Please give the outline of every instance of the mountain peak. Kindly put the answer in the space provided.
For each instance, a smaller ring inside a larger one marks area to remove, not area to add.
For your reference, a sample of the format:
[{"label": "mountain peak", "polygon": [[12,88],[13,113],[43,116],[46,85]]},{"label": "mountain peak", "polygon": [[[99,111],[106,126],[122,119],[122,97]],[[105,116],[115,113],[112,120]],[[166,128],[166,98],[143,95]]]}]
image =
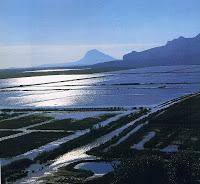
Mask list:
[{"label": "mountain peak", "polygon": [[114,58],[96,49],[91,49],[93,50],[89,50],[82,59],[77,62],[76,63],[80,65],[90,65],[98,63],[110,61],[115,60]]},{"label": "mountain peak", "polygon": [[99,54],[100,51],[96,49],[92,49],[92,50],[87,51],[87,53],[94,53],[98,52]]},{"label": "mountain peak", "polygon": [[200,65],[200,35],[199,33],[196,37],[186,38],[182,36],[172,40],[173,41],[168,41],[166,45],[150,49],[143,51],[138,54],[136,52],[132,52],[128,54],[126,54],[123,58],[125,64],[130,67],[139,67],[154,66],[175,65]]},{"label": "mountain peak", "polygon": [[80,66],[84,66],[91,65],[99,63],[102,63],[110,61],[116,60],[116,59],[96,49],[92,49],[92,50],[87,51],[83,58],[77,61],[72,62],[68,63],[61,63],[53,65],[45,65],[45,67],[51,67],[49,66],[58,67],[63,67]]},{"label": "mountain peak", "polygon": [[185,37],[181,36],[177,38],[167,42],[166,46],[173,45],[175,44],[184,42],[186,39]]},{"label": "mountain peak", "polygon": [[185,39],[185,37],[181,36],[178,38],[178,40]]},{"label": "mountain peak", "polygon": [[85,55],[85,56],[88,55],[102,54],[105,54],[96,49],[92,49],[92,50],[87,51]]}]

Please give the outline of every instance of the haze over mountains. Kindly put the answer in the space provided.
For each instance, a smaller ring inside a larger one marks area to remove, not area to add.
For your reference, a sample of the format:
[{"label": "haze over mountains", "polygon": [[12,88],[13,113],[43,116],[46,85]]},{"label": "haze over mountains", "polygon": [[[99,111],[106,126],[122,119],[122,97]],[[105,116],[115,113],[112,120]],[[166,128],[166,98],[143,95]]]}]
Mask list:
[{"label": "haze over mountains", "polygon": [[140,52],[138,52],[134,51],[130,53],[123,56],[123,60],[121,61],[115,61],[98,64],[93,66],[94,68],[99,67],[117,67],[128,68],[143,67],[158,66],[179,65],[199,65],[200,63],[200,34],[193,38],[188,38],[180,37],[171,41],[168,41],[166,45],[150,49]]},{"label": "haze over mountains", "polygon": [[117,60],[112,57],[101,52],[95,49],[87,52],[83,58],[78,61],[69,63],[63,63],[51,65],[43,65],[43,67],[60,67],[89,66],[89,68],[132,68],[143,67],[160,66],[183,65],[200,65],[200,34],[195,37],[191,38],[180,37],[171,41],[168,41],[166,45],[149,49],[141,52],[133,51],[123,56],[123,60]]},{"label": "haze over mountains", "polygon": [[68,63],[51,64],[42,65],[42,67],[65,67],[78,66],[91,65],[99,63],[111,61],[115,60],[114,58],[95,49],[88,51],[84,56],[83,58],[77,61]]}]

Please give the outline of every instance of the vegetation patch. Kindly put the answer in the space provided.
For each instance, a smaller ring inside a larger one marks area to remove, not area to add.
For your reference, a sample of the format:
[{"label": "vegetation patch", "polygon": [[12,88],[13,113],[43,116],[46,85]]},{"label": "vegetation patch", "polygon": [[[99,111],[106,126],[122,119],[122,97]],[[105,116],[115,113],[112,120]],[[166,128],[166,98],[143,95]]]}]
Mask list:
[{"label": "vegetation patch", "polygon": [[200,95],[199,95],[180,101],[182,102],[173,105],[169,108],[168,108],[162,113],[158,116],[155,116],[155,117],[151,119],[150,123],[155,125],[164,126],[170,126],[176,128],[176,127],[187,128],[193,128],[200,127],[199,121],[200,117]]},{"label": "vegetation patch", "polygon": [[51,120],[52,118],[39,115],[28,115],[30,116],[23,117],[16,119],[7,120],[0,122],[0,129],[15,129],[24,127],[32,125],[46,121]]},{"label": "vegetation patch", "polygon": [[146,118],[143,119],[138,121],[134,124],[131,126],[130,126],[123,131],[118,135],[115,136],[110,140],[99,146],[94,148],[87,152],[87,154],[99,156],[104,156],[105,152],[104,151],[105,149],[110,147],[111,145],[116,143],[118,141],[123,137],[127,135],[129,132],[135,128],[140,124],[145,122],[146,120]]},{"label": "vegetation patch", "polygon": [[58,139],[66,136],[70,134],[71,133],[63,132],[56,133],[54,132],[34,132],[32,133],[23,135],[18,137],[5,140],[1,141],[0,146],[0,150],[4,150],[0,152],[0,157],[3,158],[10,157],[14,156],[19,155],[26,152],[39,147],[50,142],[54,141]]},{"label": "vegetation patch", "polygon": [[12,135],[19,133],[21,133],[21,131],[0,131],[0,138]]},{"label": "vegetation patch", "polygon": [[61,183],[79,184],[83,184],[85,180],[89,177],[93,175],[93,172],[79,169],[74,169],[74,166],[82,162],[80,161],[68,165],[64,167],[59,168],[57,172],[52,175],[41,178],[41,183],[43,184],[50,183],[48,184]]},{"label": "vegetation patch", "polygon": [[[93,176],[94,173],[91,171],[89,171],[81,169],[75,169],[74,167],[79,164],[83,162],[85,163],[86,162],[103,162],[106,160],[102,160],[100,159],[98,160],[90,160],[78,161],[70,164],[66,166],[62,167],[58,169],[58,172],[54,173],[53,174],[46,177],[41,178],[41,183],[45,184],[48,183],[52,184],[55,183],[61,183],[80,184],[87,183],[87,178]],[[109,161],[108,159],[107,161]]]},{"label": "vegetation patch", "polygon": [[40,125],[29,129],[44,130],[80,130],[92,128],[92,126],[100,122],[107,120],[107,119],[112,117],[116,115],[117,114],[113,114],[109,113],[110,114],[106,114],[96,117],[91,117],[85,118],[81,120],[67,119],[61,120],[57,120],[51,123]]},{"label": "vegetation patch", "polygon": [[3,120],[11,118],[16,117],[23,114],[24,113],[20,113],[16,112],[11,113],[7,112],[9,113],[3,111],[3,112],[0,113],[0,121]]},{"label": "vegetation patch", "polygon": [[200,162],[199,155],[181,154],[175,154],[170,156],[167,160],[162,157],[154,155],[147,155],[137,156],[125,160],[121,160],[121,164],[116,167],[115,170],[113,179],[112,183],[119,184],[123,183],[124,184],[130,184],[134,183],[147,184],[151,183],[156,184],[195,184],[200,178]]},{"label": "vegetation patch", "polygon": [[27,176],[28,172],[27,170],[26,172],[26,168],[30,166],[32,163],[33,162],[29,159],[20,159],[22,160],[18,160],[14,162],[13,162],[10,164],[2,167],[1,174],[2,184],[7,183],[14,183],[16,180]]},{"label": "vegetation patch", "polygon": [[107,126],[96,129],[92,128],[90,132],[84,135],[70,141],[66,143],[61,144],[59,147],[51,151],[41,153],[38,157],[35,158],[35,161],[38,161],[44,163],[48,161],[48,160],[52,160],[61,155],[73,149],[84,145],[89,143],[93,141],[99,137],[104,135],[130,122],[147,113],[149,111],[146,109],[141,109],[140,111],[136,113],[132,113],[128,115],[122,117],[117,120],[112,122],[108,125]]}]

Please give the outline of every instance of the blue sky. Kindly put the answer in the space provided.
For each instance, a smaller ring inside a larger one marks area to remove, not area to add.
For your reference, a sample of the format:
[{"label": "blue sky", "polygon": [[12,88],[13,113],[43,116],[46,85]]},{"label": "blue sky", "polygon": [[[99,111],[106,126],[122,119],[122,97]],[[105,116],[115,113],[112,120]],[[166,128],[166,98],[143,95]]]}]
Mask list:
[{"label": "blue sky", "polygon": [[200,1],[198,0],[105,0],[0,0],[0,68],[15,66],[33,66],[46,63],[55,63],[72,61],[81,58],[86,51],[95,48],[112,55],[113,57],[120,58],[124,54],[133,50],[142,50],[159,45],[165,44],[167,41],[180,36],[192,37],[200,33]]}]

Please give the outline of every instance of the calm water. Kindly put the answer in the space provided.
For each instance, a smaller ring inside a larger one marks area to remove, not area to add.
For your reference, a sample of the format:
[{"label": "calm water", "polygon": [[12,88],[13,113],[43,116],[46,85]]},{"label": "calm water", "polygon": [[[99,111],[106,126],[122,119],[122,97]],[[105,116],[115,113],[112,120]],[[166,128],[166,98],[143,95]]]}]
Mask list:
[{"label": "calm water", "polygon": [[79,75],[62,75],[46,76],[6,79],[0,80],[0,102],[1,100],[0,108],[48,107],[64,107],[99,106],[140,106],[144,105],[148,106],[155,105],[174,98],[200,90],[200,66],[174,66],[172,67],[156,67],[137,69],[115,72],[99,74]]}]

